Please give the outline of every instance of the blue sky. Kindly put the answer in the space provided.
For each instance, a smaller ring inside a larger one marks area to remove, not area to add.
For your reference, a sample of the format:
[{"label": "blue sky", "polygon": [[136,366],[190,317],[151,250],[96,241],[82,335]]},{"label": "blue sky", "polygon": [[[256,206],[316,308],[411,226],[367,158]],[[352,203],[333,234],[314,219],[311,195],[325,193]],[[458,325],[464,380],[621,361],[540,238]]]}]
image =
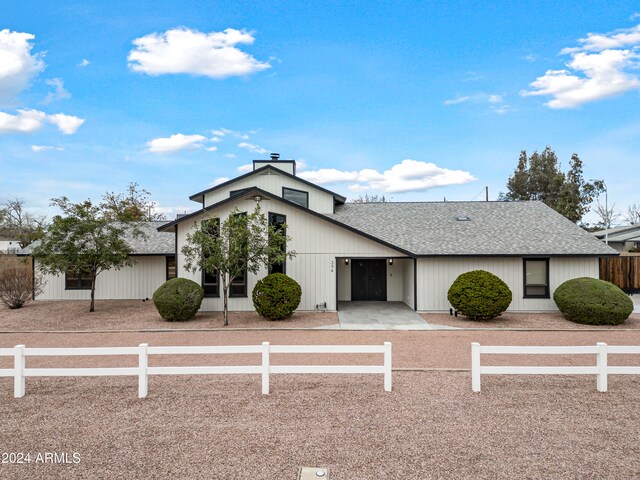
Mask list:
[{"label": "blue sky", "polygon": [[0,35],[0,198],[23,197],[31,209],[48,213],[49,198],[65,195],[73,200],[98,199],[106,191],[123,191],[131,180],[146,188],[168,216],[198,208],[187,196],[224,179],[236,176],[253,160],[275,152],[302,163],[302,176],[351,198],[365,193],[382,194],[396,201],[483,199],[485,185],[494,200],[515,168],[520,150],[554,148],[566,170],[571,154],[577,152],[585,163],[585,177],[605,179],[610,200],[623,212],[630,203],[640,203],[640,69],[640,4],[636,2],[354,2],[176,2],[172,1],[110,2],[1,2]]}]

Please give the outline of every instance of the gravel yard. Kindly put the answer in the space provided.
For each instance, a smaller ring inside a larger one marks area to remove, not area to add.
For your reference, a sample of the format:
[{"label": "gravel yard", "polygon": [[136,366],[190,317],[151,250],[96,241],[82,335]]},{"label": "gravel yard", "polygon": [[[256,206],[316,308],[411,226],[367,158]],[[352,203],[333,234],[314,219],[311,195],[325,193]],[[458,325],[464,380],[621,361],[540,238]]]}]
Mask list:
[{"label": "gravel yard", "polygon": [[[89,313],[89,301],[41,301],[29,302],[23,308],[12,310],[0,305],[0,331],[39,331],[130,330],[178,329],[203,329],[224,327],[222,312],[200,312],[193,320],[182,322],[168,322],[161,319],[152,301],[144,302],[137,300],[96,300],[95,312]],[[228,328],[308,328],[327,325],[338,324],[338,318],[336,312],[296,312],[290,318],[279,321],[268,321],[254,312],[230,312]]]},{"label": "gravel yard", "polygon": [[634,377],[611,377],[608,394],[597,393],[593,378],[565,377],[490,377],[483,381],[482,394],[472,394],[468,372],[403,372],[394,374],[394,392],[384,393],[379,376],[274,376],[271,395],[261,396],[257,377],[160,377],[151,379],[149,399],[137,400],[135,379],[118,378],[86,379],[30,379],[26,398],[15,400],[10,397],[10,379],[0,379],[0,413],[2,420],[0,443],[4,452],[31,452],[33,462],[38,452],[79,453],[80,463],[65,465],[36,463],[0,466],[0,477],[13,479],[84,478],[182,478],[294,480],[299,466],[329,466],[332,480],[422,479],[437,478],[468,479],[558,478],[569,479],[628,479],[640,477],[640,380]]},{"label": "gravel yard", "polygon": [[566,320],[560,312],[540,313],[512,313],[508,312],[492,320],[482,321],[473,321],[461,316],[455,317],[445,313],[424,313],[420,316],[431,324],[443,325],[461,328],[483,329],[484,328],[519,329],[564,330],[578,329],[579,330],[598,329],[611,330],[640,329],[640,313],[632,313],[623,325],[596,326],[579,324]]}]

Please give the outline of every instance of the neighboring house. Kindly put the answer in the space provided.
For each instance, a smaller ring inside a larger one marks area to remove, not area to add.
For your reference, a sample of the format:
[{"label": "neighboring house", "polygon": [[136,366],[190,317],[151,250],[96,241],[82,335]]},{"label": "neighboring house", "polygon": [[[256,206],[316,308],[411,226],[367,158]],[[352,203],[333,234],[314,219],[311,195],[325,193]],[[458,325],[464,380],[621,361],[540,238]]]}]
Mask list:
[{"label": "neighboring house", "polygon": [[12,238],[6,237],[0,237],[0,254],[16,254],[21,248],[18,240]]},{"label": "neighboring house", "polygon": [[640,224],[632,224],[634,225],[621,226],[595,232],[592,234],[619,252],[640,251]]},{"label": "neighboring house", "polygon": [[[345,197],[296,176],[296,163],[292,160],[282,160],[275,153],[270,160],[255,160],[251,172],[193,195],[189,198],[201,204],[201,209],[158,227],[159,231],[174,233],[178,276],[192,279],[203,286],[205,293],[202,309],[206,311],[223,310],[219,276],[186,272],[181,251],[187,236],[204,219],[225,219],[235,207],[244,212],[252,211],[258,202],[271,223],[285,222],[291,240],[286,248],[297,253],[296,257],[275,268],[294,278],[302,287],[301,311],[322,308],[336,311],[341,301],[399,301],[418,311],[448,311],[447,291],[459,274],[476,269],[488,270],[503,279],[514,293],[510,311],[544,311],[557,310],[552,298],[554,290],[567,279],[584,276],[599,278],[598,256],[618,255],[615,251],[541,202],[473,202],[347,203]],[[257,275],[249,275],[236,279],[230,289],[229,310],[253,310],[251,292],[257,280],[268,273],[265,269]]]},{"label": "neighboring house", "polygon": [[[167,221],[153,222],[139,222],[139,228],[146,235],[146,239],[140,238],[129,238],[128,242],[134,252],[135,265],[118,270],[106,271],[99,274],[96,280],[96,299],[140,299],[151,298],[154,291],[168,279],[175,277],[175,235],[159,232],[157,228]],[[90,278],[85,274],[73,272],[68,272],[63,275],[44,275],[46,283],[42,294],[37,297],[38,300],[90,300]],[[20,251],[18,255],[30,255],[37,242]],[[37,260],[33,265],[37,269]]]}]

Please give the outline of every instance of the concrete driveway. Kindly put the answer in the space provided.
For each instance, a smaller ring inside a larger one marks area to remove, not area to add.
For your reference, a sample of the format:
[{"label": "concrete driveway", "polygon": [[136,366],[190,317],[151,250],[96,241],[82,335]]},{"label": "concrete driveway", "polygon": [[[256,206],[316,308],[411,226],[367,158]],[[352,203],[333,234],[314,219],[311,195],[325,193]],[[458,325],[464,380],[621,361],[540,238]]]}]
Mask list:
[{"label": "concrete driveway", "polygon": [[361,301],[357,302],[340,302],[338,314],[340,326],[319,327],[325,329],[368,330],[425,330],[448,329],[454,328],[435,325],[430,325],[415,312],[402,302],[386,302],[380,301],[368,302]]}]

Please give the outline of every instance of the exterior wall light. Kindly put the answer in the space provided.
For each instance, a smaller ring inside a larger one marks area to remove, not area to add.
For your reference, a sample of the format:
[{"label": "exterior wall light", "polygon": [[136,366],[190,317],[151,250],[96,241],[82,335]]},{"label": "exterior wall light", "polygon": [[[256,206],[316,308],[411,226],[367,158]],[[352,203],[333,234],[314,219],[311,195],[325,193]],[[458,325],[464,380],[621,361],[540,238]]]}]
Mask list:
[{"label": "exterior wall light", "polygon": [[389,265],[393,265],[393,258],[390,258],[388,261]]},{"label": "exterior wall light", "polygon": [[349,265],[349,258],[345,258],[344,261],[345,265]]}]

